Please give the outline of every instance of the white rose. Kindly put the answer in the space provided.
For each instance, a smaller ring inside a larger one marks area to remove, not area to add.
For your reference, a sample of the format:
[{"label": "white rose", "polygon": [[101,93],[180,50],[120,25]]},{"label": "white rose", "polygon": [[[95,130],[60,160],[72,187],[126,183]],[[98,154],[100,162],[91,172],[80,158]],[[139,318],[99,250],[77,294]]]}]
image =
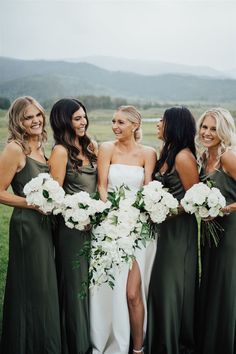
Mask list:
[{"label": "white rose", "polygon": [[168,208],[173,209],[178,207],[178,200],[176,198],[175,199],[171,193],[165,192],[163,190],[163,195],[161,203],[166,205]]},{"label": "white rose", "polygon": [[130,237],[122,237],[117,240],[118,247],[125,250],[125,253],[129,255],[133,255],[134,251],[134,240]]},{"label": "white rose", "polygon": [[75,210],[72,216],[73,220],[78,221],[80,223],[85,223],[89,224],[90,220],[88,215],[86,211],[87,210],[82,209],[78,209],[76,210]]},{"label": "white rose", "polygon": [[80,203],[84,205],[89,205],[93,202],[90,196],[87,192],[83,191],[80,192],[76,194],[78,194],[78,199],[79,203]]},{"label": "white rose", "polygon": [[219,214],[219,208],[217,207],[211,207],[209,210],[209,216],[214,217],[218,216]]},{"label": "white rose", "polygon": [[208,195],[207,199],[207,203],[210,208],[213,207],[217,206],[218,202],[218,196],[213,192],[215,191],[210,191],[212,192]]},{"label": "white rose", "polygon": [[205,218],[209,217],[209,211],[206,207],[202,206],[203,207],[199,207],[197,212],[198,214],[201,218]]},{"label": "white rose", "polygon": [[58,189],[59,187],[60,189],[60,187],[59,183],[51,178],[47,180],[46,180],[43,185],[44,189],[45,189],[51,193],[56,193]]},{"label": "white rose", "polygon": [[192,214],[196,212],[197,211],[197,207],[194,205],[193,204],[193,203],[188,200],[184,198],[181,200],[181,204],[185,211]]},{"label": "white rose", "polygon": [[31,181],[30,181],[26,184],[24,189],[28,190],[30,189],[32,191],[36,191],[41,187],[43,183],[43,179],[38,176],[39,177],[32,178]]},{"label": "white rose", "polygon": [[165,206],[158,204],[153,209],[150,215],[151,220],[155,223],[159,223],[163,222],[166,218],[167,215],[169,211]]},{"label": "white rose", "polygon": [[74,228],[74,224],[68,221],[64,223],[66,224],[65,225],[69,228],[73,229]]},{"label": "white rose", "polygon": [[136,196],[131,197],[131,196],[128,198],[124,199],[120,201],[119,206],[120,209],[128,210],[128,212],[134,203],[136,198],[134,197]]}]

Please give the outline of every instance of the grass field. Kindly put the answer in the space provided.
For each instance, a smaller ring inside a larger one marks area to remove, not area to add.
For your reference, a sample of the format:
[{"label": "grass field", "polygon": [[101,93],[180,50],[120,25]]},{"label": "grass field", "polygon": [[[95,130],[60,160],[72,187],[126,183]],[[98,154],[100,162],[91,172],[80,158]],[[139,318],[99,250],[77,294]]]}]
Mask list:
[{"label": "grass field", "polygon": [[[12,212],[12,208],[0,204],[0,330],[1,332],[2,312],[2,305],[4,293],[5,282],[8,252],[8,229],[10,216]],[[88,132],[93,138],[99,142],[105,141],[113,139],[113,134],[111,130],[111,122],[113,111],[107,110],[98,110],[96,111],[89,112],[90,126]],[[152,146],[157,149],[160,148],[156,138],[156,122],[145,122],[143,125],[143,143]],[[7,138],[7,122],[5,116],[6,112],[0,110],[0,153],[3,148]],[[157,118],[162,116],[165,109],[163,108],[151,109],[141,111],[143,118]],[[190,107],[195,117],[198,118],[203,111],[207,110],[208,106],[195,105],[197,106]],[[48,141],[46,147],[46,154],[49,155],[53,142],[52,136],[49,126],[48,128]],[[236,107],[232,107],[224,106],[229,109],[236,119]]]}]

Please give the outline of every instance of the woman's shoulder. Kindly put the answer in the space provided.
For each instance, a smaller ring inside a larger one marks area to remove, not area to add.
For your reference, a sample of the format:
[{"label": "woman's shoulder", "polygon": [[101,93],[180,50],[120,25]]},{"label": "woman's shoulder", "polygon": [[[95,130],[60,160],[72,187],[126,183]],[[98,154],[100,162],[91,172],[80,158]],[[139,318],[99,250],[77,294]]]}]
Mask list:
[{"label": "woman's shoulder", "polygon": [[233,160],[236,159],[236,149],[230,149],[232,148],[228,149],[222,154],[220,158],[221,162],[231,162],[232,164],[232,158]]},{"label": "woman's shoulder", "polygon": [[144,145],[140,144],[140,146],[144,151],[151,152],[151,151],[156,152],[155,148],[151,147],[152,146]]},{"label": "woman's shoulder", "polygon": [[62,157],[67,157],[68,155],[68,149],[62,145],[60,144],[58,144],[54,146],[52,150],[52,153],[55,154],[60,155]]},{"label": "woman's shoulder", "polygon": [[194,169],[197,165],[197,161],[196,158],[189,148],[185,148],[178,152],[178,153],[175,158],[175,167],[177,171],[180,169],[184,168],[189,169],[193,167]]},{"label": "woman's shoulder", "polygon": [[99,150],[107,151],[112,150],[115,148],[116,144],[116,142],[114,141],[108,141],[101,143],[99,147]]},{"label": "woman's shoulder", "polygon": [[23,151],[22,146],[17,141],[13,140],[11,142],[7,143],[4,149],[4,153],[6,153],[13,156],[17,157],[18,156],[23,156],[25,155]]},{"label": "woman's shoulder", "polygon": [[145,156],[155,156],[157,155],[156,151],[153,147],[149,146],[143,145],[140,144],[140,148],[141,148],[144,155]]},{"label": "woman's shoulder", "polygon": [[223,153],[220,158],[220,164],[225,172],[227,173],[234,178],[236,178],[236,151],[233,149],[229,149]]},{"label": "woman's shoulder", "polygon": [[190,149],[186,148],[185,148],[181,150],[177,153],[176,157],[176,161],[180,161],[185,159],[189,159],[193,160],[192,159],[196,160],[196,159],[194,155]]},{"label": "woman's shoulder", "polygon": [[17,172],[18,171],[19,171],[24,167],[26,159],[26,156],[21,145],[17,142],[16,141],[12,141],[8,143],[7,143],[2,153],[1,152],[0,160],[2,165],[9,168],[14,166]]}]

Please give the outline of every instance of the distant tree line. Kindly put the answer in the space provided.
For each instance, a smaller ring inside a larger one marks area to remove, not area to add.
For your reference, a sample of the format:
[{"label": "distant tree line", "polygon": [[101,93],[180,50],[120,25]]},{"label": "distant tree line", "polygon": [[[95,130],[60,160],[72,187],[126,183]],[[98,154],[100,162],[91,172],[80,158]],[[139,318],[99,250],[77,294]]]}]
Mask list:
[{"label": "distant tree line", "polygon": [[4,97],[0,97],[0,109],[5,110],[9,109],[11,103],[9,99]]},{"label": "distant tree line", "polygon": [[[164,107],[173,106],[173,103],[167,104],[169,103],[159,103],[151,101],[149,102],[146,101],[142,102],[139,100],[128,99],[116,97],[116,98],[108,96],[83,95],[76,97],[76,98],[83,103],[88,110],[103,109],[115,109],[120,106],[123,105],[129,105],[131,104],[135,106],[140,109],[148,109],[152,107]],[[48,110],[50,110],[54,103],[55,103],[56,99],[49,99],[49,100],[42,102],[44,108]]]}]

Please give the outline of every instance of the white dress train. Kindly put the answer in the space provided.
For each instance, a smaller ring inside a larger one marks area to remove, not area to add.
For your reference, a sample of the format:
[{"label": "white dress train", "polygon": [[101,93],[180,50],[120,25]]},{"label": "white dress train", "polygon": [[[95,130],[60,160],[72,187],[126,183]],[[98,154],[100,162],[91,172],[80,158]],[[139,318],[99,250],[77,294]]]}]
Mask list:
[{"label": "white dress train", "polygon": [[[106,284],[103,285],[90,291],[90,318],[91,338],[93,349],[93,354],[97,354],[101,353],[108,354],[127,354],[129,350],[130,340],[130,326],[128,306],[127,303],[126,289],[129,267],[125,262],[121,270],[117,271],[115,279],[115,285],[113,290]],[[143,167],[123,164],[111,164],[109,169],[108,182],[108,190],[124,183],[130,188],[130,193],[135,193],[143,185],[144,175],[144,171]],[[145,338],[147,319],[147,309],[146,302],[148,289],[152,266],[154,260],[156,249],[156,241],[152,240],[146,248],[137,249],[135,253],[137,263],[139,267],[141,278],[142,295],[145,311],[143,333]]]}]

